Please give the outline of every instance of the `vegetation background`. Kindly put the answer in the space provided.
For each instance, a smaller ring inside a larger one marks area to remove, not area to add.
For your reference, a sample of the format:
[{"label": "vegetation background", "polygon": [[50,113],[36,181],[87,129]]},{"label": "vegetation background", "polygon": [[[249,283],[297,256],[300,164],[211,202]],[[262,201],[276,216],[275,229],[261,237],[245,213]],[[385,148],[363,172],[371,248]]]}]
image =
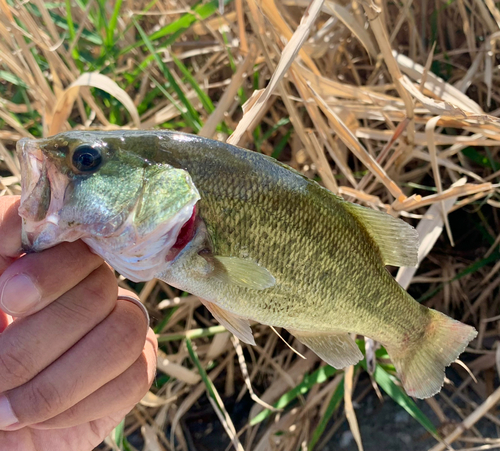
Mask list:
[{"label": "vegetation background", "polygon": [[[357,340],[367,359],[341,372],[326,365],[283,330],[281,339],[268,327],[254,325],[257,347],[242,345],[213,320],[197,299],[155,280],[141,285],[119,278],[120,285],[134,289],[150,311],[161,346],[156,383],[144,399],[99,449],[106,450],[324,450],[351,449],[382,450],[480,450],[500,448],[499,389],[500,355],[500,235],[499,231],[500,183],[500,76],[497,43],[500,37],[500,11],[493,0],[373,0],[236,0],[195,2],[190,0],[99,0],[31,1],[0,0],[0,193],[19,194],[19,166],[13,153],[16,141],[23,136],[46,136],[67,129],[163,128],[181,130],[237,144],[278,158],[347,199],[399,216],[418,227],[420,234],[420,268],[401,268],[396,276],[417,300],[475,326],[480,334],[462,357],[470,372],[457,363],[448,369],[445,387],[435,398],[416,402],[403,392],[384,349],[361,337]],[[284,341],[307,357],[303,360]]]}]

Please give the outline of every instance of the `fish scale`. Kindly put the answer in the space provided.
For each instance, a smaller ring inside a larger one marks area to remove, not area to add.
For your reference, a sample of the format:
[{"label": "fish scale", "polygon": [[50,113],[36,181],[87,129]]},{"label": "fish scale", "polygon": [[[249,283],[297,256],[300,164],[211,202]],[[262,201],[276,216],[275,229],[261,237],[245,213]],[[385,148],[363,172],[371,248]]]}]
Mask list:
[{"label": "fish scale", "polygon": [[[418,240],[415,230],[405,223],[386,214],[346,202],[289,167],[267,156],[219,142],[177,132],[149,131],[79,132],[75,131],[40,140],[21,140],[17,146],[23,174],[20,213],[23,217],[23,243],[26,249],[39,251],[65,240],[82,239],[117,270],[133,281],[148,280],[155,276],[180,289],[197,295],[218,321],[243,341],[255,344],[248,320],[285,328],[328,363],[338,368],[356,364],[363,356],[349,333],[366,335],[384,344],[408,393],[421,398],[431,396],[440,390],[444,379],[444,368],[455,360],[477,333],[473,328],[419,304],[399,286],[386,269],[386,265],[407,266],[416,265]],[[46,176],[39,176],[46,164]],[[75,164],[74,154],[81,156]]]}]

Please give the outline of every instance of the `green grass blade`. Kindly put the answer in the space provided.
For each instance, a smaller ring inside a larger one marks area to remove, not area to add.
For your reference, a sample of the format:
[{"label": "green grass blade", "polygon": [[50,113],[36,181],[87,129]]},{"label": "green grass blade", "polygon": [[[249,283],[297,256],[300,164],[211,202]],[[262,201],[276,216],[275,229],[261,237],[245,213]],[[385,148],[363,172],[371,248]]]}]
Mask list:
[{"label": "green grass blade", "polygon": [[[316,384],[323,383],[338,371],[336,369],[328,365],[327,365],[320,368],[311,374],[310,375],[306,374],[302,382],[292,389],[280,397],[273,407],[278,409],[282,409],[301,394],[305,394]],[[263,421],[273,413],[270,409],[266,409],[250,420],[250,425],[253,426]]]},{"label": "green grass blade", "polygon": [[288,142],[290,138],[293,131],[291,128],[281,139],[275,147],[271,155],[273,158],[278,159],[284,148]]},{"label": "green grass blade", "polygon": [[74,25],[72,18],[71,5],[71,0],[67,0],[65,1],[66,9],[66,22],[68,26],[69,36],[72,41],[75,39],[76,35]]},{"label": "green grass blade", "polygon": [[342,378],[340,382],[334,391],[331,397],[327,408],[323,417],[322,417],[320,422],[314,431],[310,442],[308,445],[308,451],[312,451],[324,432],[325,429],[331,417],[336,410],[339,406],[343,398],[344,394],[344,378]]},{"label": "green grass blade", "polygon": [[28,85],[20,78],[16,75],[12,73],[6,71],[0,70],[0,79],[2,79],[14,85],[25,88],[28,88]]},{"label": "green grass blade", "polygon": [[[179,19],[173,23],[166,26],[154,33],[151,37],[152,40],[156,40],[181,30],[184,31],[199,20],[203,20],[209,17],[218,10],[219,0],[213,0],[205,4],[198,4],[192,8],[193,13],[186,13]],[[224,0],[224,5],[228,4],[231,0]]]},{"label": "green grass blade", "polygon": [[125,419],[119,423],[111,433],[110,435],[118,447],[121,451],[131,451],[131,448],[124,434],[125,428]]},{"label": "green grass blade", "polygon": [[408,396],[400,386],[396,385],[391,376],[379,365],[377,365],[373,376],[378,385],[399,405],[417,421],[430,433],[437,439],[439,436],[436,428],[429,418],[423,413],[412,399]]},{"label": "green grass blade", "polygon": [[136,449],[134,447],[133,450],[129,443],[127,439],[128,438],[124,438],[123,442],[122,443],[122,450],[125,451],[132,451]]},{"label": "green grass blade", "polygon": [[160,333],[167,324],[170,319],[174,313],[178,310],[179,306],[175,306],[175,307],[170,308],[168,312],[167,312],[159,323],[153,329],[156,334]]},{"label": "green grass blade", "polygon": [[171,52],[171,56],[173,60],[186,79],[193,88],[197,94],[204,108],[209,114],[214,111],[215,108],[210,98],[203,90],[195,79],[191,74],[184,64]]},{"label": "green grass blade", "polygon": [[213,402],[213,408],[218,411],[217,415],[222,423],[227,434],[230,435],[230,431],[235,436],[230,438],[236,449],[240,449],[241,446],[238,441],[236,431],[222,400],[216,388],[207,374],[205,369],[202,365],[193,347],[190,339],[186,337],[186,346],[191,359],[195,364],[204,383],[205,384],[207,393]]},{"label": "green grass blade", "polygon": [[107,47],[110,48],[112,47],[114,43],[113,40],[114,34],[116,27],[122,3],[123,0],[116,0],[115,7],[114,5],[113,13],[109,22],[108,28],[107,31]]},{"label": "green grass blade", "polygon": [[483,155],[479,152],[473,147],[467,147],[462,149],[461,153],[474,162],[484,167],[490,168],[496,171],[500,170],[500,164],[487,156]]},{"label": "green grass blade", "polygon": [[183,125],[178,124],[181,129],[187,126],[191,126],[193,129],[198,131],[199,128],[202,128],[197,124],[196,124],[190,119],[185,117],[185,110],[182,106],[157,80],[153,79],[153,82],[159,90],[170,102],[172,104],[181,112],[182,117],[186,119]]},{"label": "green grass blade", "polygon": [[[71,0],[66,0],[66,23],[67,23],[70,40],[71,43],[74,43],[76,36],[74,24],[72,17],[71,8]],[[79,53],[75,45],[73,48],[72,52],[72,56],[75,61],[79,61]]]},{"label": "green grass blade", "polygon": [[[103,45],[102,39],[97,33],[91,32],[87,29],[83,29],[81,36],[81,38],[86,40],[91,44],[98,46]],[[52,11],[49,11],[49,14],[56,25],[64,30],[69,31],[68,23],[64,18],[57,14]]]},{"label": "green grass blade", "polygon": [[213,385],[201,363],[196,352],[195,352],[190,338],[186,338],[185,342],[189,354],[191,359],[197,368],[200,375],[206,387],[208,395],[216,402],[219,408],[220,408],[215,396],[214,391]]},{"label": "green grass blade", "polygon": [[154,381],[154,387],[158,389],[161,389],[165,384],[169,383],[172,379],[173,378],[165,374],[160,374],[162,375],[157,376]]},{"label": "green grass blade", "polygon": [[[191,128],[197,132],[201,129],[201,125],[198,113],[191,104],[180,87],[176,82],[169,69],[163,62],[157,53],[147,35],[135,19],[133,19],[134,23],[149,51],[153,56],[168,82],[177,94],[180,102],[181,102],[184,108],[182,108],[177,102],[175,104],[181,115]],[[169,100],[174,100],[170,98]]]},{"label": "green grass blade", "polygon": [[96,16],[93,22],[94,27],[101,32],[104,37],[104,43],[105,45],[108,33],[108,24],[106,6],[106,0],[97,0]]},{"label": "green grass blade", "polygon": [[267,140],[281,127],[290,123],[290,119],[289,117],[285,117],[281,119],[277,122],[277,123],[262,135],[261,140],[263,141]]},{"label": "green grass blade", "polygon": [[[258,152],[261,152],[261,147],[263,142],[267,140],[282,126],[287,125],[290,121],[289,116],[281,119],[272,127],[263,134],[261,136],[261,129],[260,124],[257,126],[254,133],[258,137],[254,141],[254,143]],[[278,157],[273,157],[276,158]]]},{"label": "green grass blade", "polygon": [[164,334],[158,336],[158,342],[160,343],[185,339],[187,337],[191,339],[195,339],[199,338],[212,336],[216,334],[227,332],[227,329],[224,327],[219,325],[217,326],[213,326],[206,328],[193,329],[185,332],[180,333],[176,333]]},{"label": "green grass blade", "polygon": [[[211,2],[204,4],[199,4],[193,7],[191,12],[185,14],[177,20],[169,24],[152,34],[149,38],[150,41],[154,41],[170,35],[169,40],[161,43],[161,47],[165,47],[171,44],[172,42],[192,25],[200,20],[204,20],[214,14],[218,9],[219,0],[212,0]],[[123,49],[120,53],[120,55],[127,53],[131,50],[147,43],[142,39]],[[229,3],[233,0],[224,0],[224,5]],[[176,36],[171,41],[171,39],[174,35]]]}]

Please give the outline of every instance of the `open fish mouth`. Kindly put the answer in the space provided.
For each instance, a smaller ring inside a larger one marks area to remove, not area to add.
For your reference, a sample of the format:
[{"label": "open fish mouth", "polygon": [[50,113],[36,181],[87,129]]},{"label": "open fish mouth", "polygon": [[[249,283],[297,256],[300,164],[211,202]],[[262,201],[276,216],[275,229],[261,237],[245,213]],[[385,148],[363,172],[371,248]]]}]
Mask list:
[{"label": "open fish mouth", "polygon": [[64,200],[64,193],[68,183],[67,177],[60,173],[45,157],[40,146],[42,140],[23,138],[17,144],[17,152],[21,167],[22,178],[21,183],[22,192],[19,213],[23,219],[22,230],[22,240],[23,248],[27,251],[39,251],[54,245],[56,240],[60,242],[60,235],[58,211],[62,208]]}]

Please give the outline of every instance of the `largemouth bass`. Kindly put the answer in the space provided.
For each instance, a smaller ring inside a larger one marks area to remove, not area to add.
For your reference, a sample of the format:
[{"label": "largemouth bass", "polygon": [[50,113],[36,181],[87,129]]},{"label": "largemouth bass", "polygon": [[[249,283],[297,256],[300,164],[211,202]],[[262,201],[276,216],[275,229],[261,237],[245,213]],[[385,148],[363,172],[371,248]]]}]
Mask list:
[{"label": "largemouth bass", "polygon": [[330,365],[340,369],[356,363],[363,357],[351,334],[361,334],[381,342],[387,349],[407,393],[419,398],[430,397],[439,391],[443,383],[445,367],[454,361],[477,334],[475,329],[419,304],[392,278],[385,266],[414,266],[417,261],[417,233],[410,225],[387,214],[347,202],[290,168],[267,156],[215,141],[177,132],[161,131],[130,131],[96,132],[72,131],[46,139],[18,141],[18,151],[23,175],[20,214],[23,218],[23,243],[27,250],[40,251],[64,241],[83,240],[124,276],[134,281],[144,281],[156,277],[175,287],[198,296],[217,320],[244,342],[255,344],[248,320],[285,328]]}]

